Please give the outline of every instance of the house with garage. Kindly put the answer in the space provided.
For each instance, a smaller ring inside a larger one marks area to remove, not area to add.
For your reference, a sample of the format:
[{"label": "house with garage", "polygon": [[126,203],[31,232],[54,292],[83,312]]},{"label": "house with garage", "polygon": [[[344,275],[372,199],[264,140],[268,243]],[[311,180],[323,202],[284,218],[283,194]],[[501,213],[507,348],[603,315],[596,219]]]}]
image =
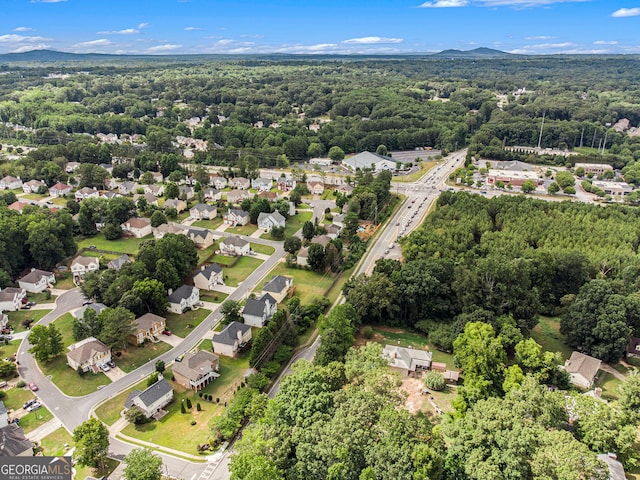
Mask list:
[{"label": "house with garage", "polygon": [[579,387],[586,389],[590,389],[593,385],[602,362],[598,359],[579,352],[573,351],[570,358],[565,363],[563,369],[569,374],[571,383]]},{"label": "house with garage", "polygon": [[71,262],[71,271],[74,277],[83,278],[87,273],[99,270],[99,262],[98,258],[92,257],[82,256],[78,256]]},{"label": "house with garage", "polygon": [[166,329],[166,318],[150,313],[146,313],[140,317],[136,318],[133,323],[135,327],[135,331],[128,339],[129,343],[136,345],[141,345],[148,341],[156,341],[157,337]]},{"label": "house with garage", "polygon": [[137,188],[138,188],[138,184],[135,183],[130,181],[126,181],[119,184],[118,183],[117,189],[118,187],[118,192],[122,195],[131,195],[136,192]]},{"label": "house with garage", "polygon": [[219,246],[220,250],[223,254],[234,256],[241,256],[248,255],[250,251],[250,243],[238,236],[221,239]]},{"label": "house with garage", "polygon": [[263,192],[268,191],[272,188],[273,184],[272,180],[267,178],[258,177],[258,178],[252,180],[251,183],[252,188],[256,189],[259,192]]},{"label": "house with garage", "polygon": [[199,294],[199,289],[195,287],[186,285],[183,285],[172,292],[171,289],[168,296],[169,304],[168,311],[174,313],[181,314],[190,309],[194,309],[200,301]]},{"label": "house with garage", "polygon": [[175,208],[178,213],[180,213],[185,210],[187,209],[187,204],[184,200],[176,199],[167,199],[165,202],[163,207],[165,211],[170,208]]},{"label": "house with garage", "polygon": [[107,264],[107,268],[112,269],[118,271],[124,266],[128,264],[132,263],[132,258],[125,254],[113,260],[112,260]]},{"label": "house with garage", "polygon": [[289,294],[293,292],[293,278],[288,276],[278,275],[273,277],[270,281],[266,283],[262,289],[262,295],[269,294],[275,299],[277,303],[282,303]]},{"label": "house with garage", "polygon": [[251,187],[251,183],[250,180],[244,177],[237,177],[229,179],[228,184],[230,188],[241,190],[247,190]]},{"label": "house with garage", "polygon": [[167,405],[173,401],[173,391],[169,383],[161,376],[157,382],[153,384],[142,392],[137,389],[130,393],[125,402],[125,408],[129,409],[135,406],[141,410],[147,418],[164,414],[163,410]]},{"label": "house with garage", "polygon": [[177,383],[185,388],[198,391],[220,376],[218,372],[219,368],[219,358],[217,354],[202,350],[195,353],[190,352],[186,353],[180,362],[173,363],[173,374]]},{"label": "house with garage", "polygon": [[212,341],[213,349],[214,353],[220,354],[230,357],[235,357],[239,351],[245,347],[252,340],[252,332],[250,326],[235,321],[230,323],[219,333],[214,333]]},{"label": "house with garage", "polygon": [[56,183],[56,184],[49,188],[49,195],[52,197],[57,198],[65,196],[71,194],[71,186],[61,182]]},{"label": "house with garage", "polygon": [[140,199],[144,199],[148,205],[160,206],[159,205],[158,199],[154,194],[146,192],[142,194],[134,194],[133,197],[133,201],[137,206]]},{"label": "house with garage", "polygon": [[105,364],[111,360],[111,351],[106,345],[94,337],[89,337],[68,347],[67,360],[68,366],[77,371],[80,367],[84,372],[90,371],[93,373],[100,373],[100,366]]},{"label": "house with garage", "polygon": [[7,288],[0,291],[0,311],[15,311],[19,310],[22,304],[22,297],[17,291],[12,291],[8,288]]},{"label": "house with garage", "polygon": [[240,204],[243,200],[251,198],[251,193],[247,190],[233,190],[226,193],[227,204]]},{"label": "house with garage", "polygon": [[306,183],[309,190],[309,192],[313,195],[322,195],[324,192],[324,186],[323,182],[319,181],[310,181]]},{"label": "house with garage", "polygon": [[69,162],[65,165],[65,169],[66,173],[74,173],[81,165],[81,163],[71,161],[73,162]]},{"label": "house with garage", "polygon": [[284,228],[286,223],[286,218],[276,210],[271,213],[261,212],[259,215],[257,220],[258,228],[268,231],[271,231],[275,227],[279,227]]},{"label": "house with garage", "polygon": [[136,238],[142,238],[152,233],[152,229],[150,220],[146,218],[133,217],[121,224],[121,227],[124,232]]},{"label": "house with garage", "polygon": [[29,273],[18,280],[19,286],[28,292],[33,293],[38,293],[44,291],[56,282],[55,275],[51,272],[46,271],[33,268]]},{"label": "house with garage", "polygon": [[280,177],[277,182],[277,189],[283,192],[288,192],[293,190],[296,186],[296,180],[292,179],[289,179],[285,177]]},{"label": "house with garage", "polygon": [[23,192],[29,194],[38,193],[41,187],[42,188],[46,188],[46,184],[43,182],[39,180],[31,180],[27,182],[25,182],[22,186]]},{"label": "house with garage", "polygon": [[391,369],[398,371],[404,375],[408,375],[413,372],[429,369],[432,359],[432,352],[410,348],[401,347],[393,345],[385,345],[383,352],[383,356],[387,361]]},{"label": "house with garage", "polygon": [[217,210],[216,206],[200,203],[193,206],[189,211],[191,217],[197,220],[209,220],[213,219],[217,217]]},{"label": "house with garage", "polygon": [[245,325],[261,328],[270,320],[277,310],[277,302],[269,293],[263,295],[258,299],[252,298],[248,298],[242,312],[242,316],[245,322]]},{"label": "house with garage", "polygon": [[25,207],[32,205],[31,203],[24,202],[20,201],[16,201],[12,203],[6,207],[10,210],[20,212],[18,213],[22,214]]},{"label": "house with garage", "polygon": [[182,186],[179,186],[180,197],[182,198],[186,198],[187,202],[195,198],[195,191],[194,187],[185,185],[180,185]]},{"label": "house with garage", "polygon": [[26,457],[34,455],[34,444],[26,437],[22,428],[17,423],[10,423],[0,428],[0,457]]},{"label": "house with garage", "polygon": [[204,264],[198,272],[193,276],[193,282],[196,287],[202,290],[212,291],[216,285],[224,285],[223,276],[223,270],[217,263],[213,263],[204,267]]},{"label": "house with garage", "polygon": [[224,223],[233,226],[243,226],[248,224],[250,219],[249,213],[243,210],[230,208],[226,214],[224,214],[223,219]]},{"label": "house with garage", "polygon": [[168,223],[166,224],[162,224],[155,228],[153,228],[153,234],[155,239],[159,239],[163,238],[166,234],[170,233],[172,234],[183,235],[187,227],[186,226],[172,223]]},{"label": "house with garage", "polygon": [[164,189],[165,189],[164,185],[157,185],[154,184],[150,185],[146,185],[142,188],[145,194],[150,194],[156,197],[161,197],[164,193]]},{"label": "house with garage", "polygon": [[9,190],[18,189],[22,188],[23,183],[21,179],[16,177],[10,176],[4,176],[0,181],[0,190]]},{"label": "house with garage", "polygon": [[218,189],[212,187],[208,187],[203,190],[203,194],[206,201],[209,201],[216,202],[222,199],[222,192]]},{"label": "house with garage", "polygon": [[183,232],[183,234],[193,241],[196,246],[201,249],[205,249],[211,246],[215,242],[215,238],[212,231],[204,228],[198,227],[187,227]]},{"label": "house with garage", "polygon": [[342,230],[342,227],[334,223],[330,225],[325,227],[326,233],[327,231],[327,236],[333,239],[337,239],[340,234]]},{"label": "house with garage", "polygon": [[227,187],[228,182],[226,178],[215,174],[209,174],[209,184],[213,186],[216,190],[221,190]]},{"label": "house with garage", "polygon": [[75,192],[74,197],[77,202],[81,202],[83,200],[89,198],[98,198],[99,194],[98,190],[88,187],[83,187]]}]

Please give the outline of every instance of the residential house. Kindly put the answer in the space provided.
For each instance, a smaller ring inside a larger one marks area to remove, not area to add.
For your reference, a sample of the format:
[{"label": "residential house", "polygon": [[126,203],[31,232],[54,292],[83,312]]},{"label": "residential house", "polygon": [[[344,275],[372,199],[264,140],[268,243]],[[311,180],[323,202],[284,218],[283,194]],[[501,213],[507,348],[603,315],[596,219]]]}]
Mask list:
[{"label": "residential house", "polygon": [[7,208],[10,210],[20,212],[18,213],[22,214],[25,207],[32,205],[31,203],[24,202],[17,200],[9,205]]},{"label": "residential house", "polygon": [[19,310],[22,304],[22,298],[21,294],[16,291],[21,289],[12,289],[8,287],[0,291],[0,311],[15,311]]},{"label": "residential house", "polygon": [[99,197],[99,193],[96,189],[88,187],[84,187],[76,191],[74,195],[76,202],[80,202],[85,199],[90,198],[97,198]]},{"label": "residential house", "polygon": [[130,181],[126,181],[119,184],[118,185],[118,192],[122,195],[131,195],[136,192],[137,188],[138,188],[138,184],[135,183]]},{"label": "residential house", "polygon": [[65,172],[68,173],[74,173],[81,165],[81,163],[77,162],[68,162],[65,166]]},{"label": "residential house", "polygon": [[110,191],[107,192],[104,192],[100,193],[100,198],[104,198],[108,200],[110,200],[114,198],[122,197],[123,196],[118,193]]},{"label": "residential house", "polygon": [[309,247],[303,247],[297,252],[296,259],[296,264],[300,266],[307,266],[308,264],[308,259]]},{"label": "residential house", "polygon": [[61,182],[56,183],[56,184],[49,188],[49,196],[56,198],[62,197],[71,193],[71,186]]},{"label": "residential house", "polygon": [[312,244],[319,244],[325,247],[331,242],[332,238],[327,235],[319,235],[317,236],[312,238],[310,242]]},{"label": "residential house", "polygon": [[106,189],[113,190],[117,188],[118,188],[119,184],[116,178],[113,177],[105,179],[104,184]]},{"label": "residential house", "polygon": [[213,174],[209,174],[209,184],[215,187],[216,189],[221,190],[227,187],[228,182],[226,178]]},{"label": "residential house", "polygon": [[451,384],[456,385],[459,380],[460,374],[458,371],[454,370],[446,370],[443,374],[444,379],[447,384]]},{"label": "residential house", "polygon": [[169,383],[161,376],[157,382],[153,384],[143,391],[135,390],[129,394],[125,402],[125,408],[138,407],[148,419],[157,414],[161,413],[166,406],[173,401],[173,391]]},{"label": "residential house", "polygon": [[22,188],[23,183],[21,179],[16,177],[10,176],[4,176],[0,181],[0,190],[10,190]]},{"label": "residential house", "polygon": [[207,266],[201,266],[201,268],[193,277],[193,282],[195,286],[201,290],[205,290],[210,291],[214,289],[213,287],[218,284],[222,285],[224,284],[223,277],[223,269],[217,264],[214,263]]},{"label": "residential house", "polygon": [[203,190],[203,193],[205,200],[210,201],[218,201],[222,199],[222,194],[220,190],[216,188],[210,187],[208,187]]},{"label": "residential house", "polygon": [[277,301],[268,293],[263,295],[258,299],[248,298],[242,312],[242,316],[244,320],[245,325],[261,328],[270,320],[277,310]]},{"label": "residential house", "polygon": [[242,202],[243,200],[251,198],[251,193],[247,190],[234,190],[227,192],[226,197],[228,204],[237,203],[235,204]]},{"label": "residential house", "polygon": [[187,204],[184,200],[176,199],[167,199],[164,204],[164,210],[166,210],[170,208],[175,208],[178,213],[180,213],[183,211],[187,209]]},{"label": "residential house", "polygon": [[149,219],[136,217],[133,217],[121,224],[121,227],[125,233],[127,233],[137,238],[142,238],[152,233],[151,223]]},{"label": "residential house", "polygon": [[347,195],[351,195],[353,192],[354,187],[349,184],[345,183],[343,183],[335,188],[335,191],[342,194]]},{"label": "residential house", "polygon": [[165,189],[164,185],[145,185],[143,188],[145,194],[151,194],[155,196],[155,197],[159,197],[163,195]]},{"label": "residential house", "polygon": [[27,182],[25,182],[22,186],[23,192],[29,194],[33,193],[37,193],[40,189],[41,187],[45,187],[46,189],[46,184],[43,182],[39,180],[31,180]]},{"label": "residential house", "polygon": [[85,317],[84,316],[86,310],[93,310],[98,316],[104,309],[108,308],[102,303],[91,303],[81,307],[71,313],[72,316],[77,319],[81,319]]},{"label": "residential house", "polygon": [[273,183],[271,179],[259,177],[257,178],[252,180],[251,183],[252,188],[256,189],[260,192],[269,191],[272,187]]},{"label": "residential house", "polygon": [[262,199],[266,199],[271,202],[275,202],[278,198],[278,194],[277,192],[269,191],[263,191],[258,194],[258,197]]},{"label": "residential house", "polygon": [[385,345],[383,352],[383,356],[387,361],[391,368],[407,375],[411,372],[427,369],[431,366],[432,352],[410,348],[406,348],[393,345]]},{"label": "residential house", "polygon": [[189,309],[193,309],[200,301],[198,288],[186,285],[183,285],[173,292],[170,291],[168,298],[169,302],[168,311],[174,313],[181,314]]},{"label": "residential house", "polygon": [[30,293],[38,293],[44,291],[53,284],[55,284],[56,280],[54,274],[50,272],[33,268],[31,272],[19,279],[18,282],[20,287]]},{"label": "residential house", "polygon": [[187,227],[182,225],[171,223],[166,224],[162,224],[157,227],[153,229],[154,238],[159,239],[163,238],[167,233],[178,234],[184,234]]},{"label": "residential house", "polygon": [[198,203],[189,210],[190,216],[197,220],[209,220],[217,217],[217,209],[215,206],[201,203]]},{"label": "residential house", "polygon": [[249,254],[250,250],[250,243],[243,239],[238,236],[225,238],[220,241],[219,248],[223,254],[237,256],[241,256]]},{"label": "residential house", "polygon": [[113,269],[117,271],[119,271],[123,266],[132,262],[132,258],[125,254],[113,260],[112,260],[107,264],[107,268]]},{"label": "residential house", "polygon": [[324,191],[324,186],[323,182],[319,181],[310,181],[306,183],[310,193],[314,195],[322,195]]},{"label": "residential house", "polygon": [[344,222],[345,214],[335,214],[337,215],[333,215],[333,221],[332,219],[333,224],[340,226],[338,227],[342,227],[344,226]]},{"label": "residential house", "polygon": [[608,472],[608,480],[626,480],[626,476],[625,472],[624,467],[621,462],[617,460],[617,455],[614,453],[606,453],[602,454],[597,455],[598,460],[602,461],[606,465]]},{"label": "residential house", "polygon": [[214,333],[212,341],[213,349],[214,353],[224,355],[229,357],[233,357],[243,348],[249,343],[252,338],[251,326],[233,321],[226,326],[220,333]]},{"label": "residential house", "polygon": [[242,190],[247,190],[250,188],[251,184],[250,180],[246,178],[242,177],[237,177],[229,179],[228,184],[230,188],[231,188]]},{"label": "residential house", "polygon": [[87,273],[99,270],[99,262],[98,258],[92,257],[81,256],[77,256],[71,263],[71,271],[74,277],[82,278]]},{"label": "residential house", "polygon": [[8,316],[0,311],[0,330],[7,328],[8,322]]},{"label": "residential house", "polygon": [[626,351],[627,355],[627,357],[631,357],[640,358],[640,337],[631,337],[631,339]]},{"label": "residential house", "polygon": [[156,183],[160,183],[163,182],[164,178],[162,173],[160,172],[150,172]]},{"label": "residential house", "polygon": [[248,212],[238,209],[232,209],[230,208],[227,213],[223,215],[223,219],[224,223],[233,226],[243,226],[249,223],[250,216]]},{"label": "residential house", "polygon": [[9,423],[9,424],[0,428],[0,457],[20,457],[33,456],[34,454],[33,449],[34,445],[25,435],[21,427],[17,424],[13,423]]},{"label": "residential house", "polygon": [[296,180],[292,179],[289,179],[285,177],[280,177],[277,182],[277,189],[284,192],[288,192],[293,190],[296,186]]},{"label": "residential house", "polygon": [[195,190],[192,186],[188,186],[182,185],[183,186],[179,186],[180,197],[185,199],[186,197],[187,201],[191,200],[195,198]]},{"label": "residential house", "polygon": [[173,374],[177,383],[186,388],[199,391],[219,376],[218,370],[219,368],[219,357],[213,353],[201,350],[195,353],[187,352],[181,361],[173,364]]},{"label": "residential house", "polygon": [[197,247],[201,249],[205,249],[213,245],[215,241],[215,237],[212,231],[204,228],[196,227],[188,227],[183,230],[183,234],[193,241]]},{"label": "residential house", "polygon": [[573,351],[569,360],[565,362],[564,368],[570,376],[570,382],[579,387],[587,389],[592,387],[602,362],[598,359],[575,351]]},{"label": "residential house", "polygon": [[278,275],[273,277],[270,281],[266,283],[262,289],[262,295],[269,294],[275,299],[277,303],[281,303],[292,291],[293,287],[293,277]]},{"label": "residential house", "polygon": [[158,198],[153,194],[149,192],[142,194],[137,194],[133,195],[133,198],[134,204],[138,205],[138,201],[142,198],[144,198],[144,199],[148,205],[153,205],[157,206],[159,205],[158,200]]},{"label": "residential house", "polygon": [[285,217],[276,210],[271,213],[261,212],[258,217],[257,222],[259,228],[267,231],[271,231],[275,227],[279,227],[284,228],[286,220]]},{"label": "residential house", "polygon": [[334,223],[324,228],[325,229],[329,238],[335,239],[339,236],[342,230],[342,227]]},{"label": "residential house", "polygon": [[109,175],[112,175],[113,171],[113,165],[108,163],[102,163],[98,165],[109,173]]},{"label": "residential house", "polygon": [[111,361],[111,351],[105,344],[93,337],[89,337],[68,347],[69,351],[66,356],[68,365],[76,371],[80,368],[83,372],[91,371],[98,374],[100,366]]},{"label": "residential house", "polygon": [[139,317],[134,320],[135,332],[128,338],[129,342],[135,345],[140,345],[148,341],[155,341],[158,336],[166,329],[166,318],[151,313],[147,313]]}]

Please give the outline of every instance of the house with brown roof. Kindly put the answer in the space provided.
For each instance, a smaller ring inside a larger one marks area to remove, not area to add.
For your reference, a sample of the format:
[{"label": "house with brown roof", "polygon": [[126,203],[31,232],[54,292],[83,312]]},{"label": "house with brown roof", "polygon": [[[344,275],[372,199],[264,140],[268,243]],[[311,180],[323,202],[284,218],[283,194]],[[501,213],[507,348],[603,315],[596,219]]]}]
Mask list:
[{"label": "house with brown roof", "polygon": [[71,271],[74,277],[78,277],[82,278],[87,273],[99,270],[99,261],[96,257],[78,256],[71,262]]},{"label": "house with brown roof", "polygon": [[218,372],[219,366],[219,357],[213,353],[202,350],[195,353],[187,352],[180,362],[175,362],[173,366],[173,374],[177,383],[186,388],[198,391],[220,376]]},{"label": "house with brown roof", "polygon": [[602,362],[598,359],[575,351],[573,351],[570,358],[565,363],[563,368],[569,373],[571,383],[579,387],[587,389],[592,387]]},{"label": "house with brown roof", "polygon": [[23,296],[19,293],[20,289],[17,289],[8,287],[1,290],[0,293],[0,311],[15,311],[19,310],[22,304],[22,300]]},{"label": "house with brown roof", "polygon": [[111,351],[105,344],[93,337],[89,337],[68,347],[69,351],[66,356],[68,365],[75,370],[81,368],[83,372],[91,371],[94,373],[99,373],[101,365],[111,361]]},{"label": "house with brown roof", "polygon": [[76,201],[80,202],[85,199],[90,198],[99,198],[99,191],[94,188],[87,187],[83,187],[75,192],[74,196]]},{"label": "house with brown roof", "polygon": [[46,189],[46,184],[43,182],[39,180],[31,180],[27,182],[25,182],[22,186],[23,192],[28,194],[37,193],[41,187],[45,187]]},{"label": "house with brown roof", "polygon": [[33,268],[29,273],[18,280],[19,286],[28,292],[33,293],[38,293],[43,291],[56,282],[55,275],[51,272],[50,272]]},{"label": "house with brown roof", "polygon": [[23,212],[24,208],[31,205],[30,203],[24,202],[17,200],[9,205],[7,208],[10,210],[19,212],[21,215]]},{"label": "house with brown roof", "polygon": [[316,195],[321,195],[324,191],[324,185],[322,182],[314,181],[309,181],[308,183],[307,181],[307,186],[311,194]]},{"label": "house with brown roof", "polygon": [[142,238],[152,233],[152,229],[150,220],[145,218],[132,217],[121,225],[123,231],[137,238]]},{"label": "house with brown roof", "polygon": [[7,189],[11,190],[15,189],[22,188],[23,183],[21,179],[16,177],[10,176],[4,176],[0,181],[0,190],[4,190]]},{"label": "house with brown roof", "polygon": [[51,197],[57,198],[62,197],[71,193],[71,186],[61,182],[56,183],[56,184],[49,188],[49,193]]},{"label": "house with brown roof", "polygon": [[243,201],[243,200],[251,198],[251,193],[247,190],[234,190],[227,192],[226,197],[228,203],[235,203],[237,204]]},{"label": "house with brown roof", "polygon": [[185,210],[187,209],[187,204],[185,201],[178,199],[167,199],[164,204],[163,208],[166,210],[169,208],[175,208],[178,213],[180,213]]},{"label": "house with brown roof", "polygon": [[228,183],[229,187],[241,190],[247,190],[250,188],[251,184],[250,180],[244,177],[237,177],[229,179]]},{"label": "house with brown roof", "polygon": [[136,345],[140,345],[145,343],[145,341],[155,341],[158,336],[166,329],[166,318],[150,313],[146,313],[140,317],[136,318],[133,323],[135,327],[135,333],[128,338],[129,343]]}]

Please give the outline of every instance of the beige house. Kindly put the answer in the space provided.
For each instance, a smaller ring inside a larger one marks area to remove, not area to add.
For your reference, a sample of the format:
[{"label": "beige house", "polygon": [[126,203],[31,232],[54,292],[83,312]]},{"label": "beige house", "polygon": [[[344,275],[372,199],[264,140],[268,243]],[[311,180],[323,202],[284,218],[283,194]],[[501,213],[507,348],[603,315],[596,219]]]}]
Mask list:
[{"label": "beige house", "polygon": [[234,321],[229,323],[222,332],[213,334],[212,344],[214,352],[226,356],[233,357],[237,354],[239,350],[246,346],[252,338],[251,326]]},{"label": "beige house", "polygon": [[242,190],[247,190],[251,187],[251,183],[250,180],[244,177],[237,177],[229,179],[228,184],[230,188],[232,188]]},{"label": "beige house", "polygon": [[269,294],[275,299],[277,303],[281,303],[287,296],[293,287],[293,278],[286,276],[278,275],[273,277],[269,282],[265,284],[262,290],[262,295]]},{"label": "beige house", "polygon": [[75,370],[81,368],[83,372],[90,371],[94,373],[99,373],[101,365],[111,361],[111,351],[105,344],[93,337],[89,337],[68,347],[69,351],[67,354],[67,362],[70,367]]},{"label": "beige house", "polygon": [[193,309],[199,302],[199,290],[198,288],[186,285],[183,285],[168,295],[169,304],[168,309],[171,313],[183,314],[186,310]]},{"label": "beige house", "polygon": [[385,345],[383,352],[383,356],[387,361],[390,368],[407,375],[411,372],[416,372],[416,370],[422,370],[430,368],[432,357],[432,352],[410,348],[399,347],[392,345]]},{"label": "beige house", "polygon": [[192,207],[189,211],[191,217],[197,220],[210,220],[216,218],[217,214],[217,210],[216,206],[200,203]]},{"label": "beige house", "polygon": [[215,238],[212,231],[204,228],[196,227],[189,227],[183,230],[183,234],[193,241],[197,247],[201,249],[205,249],[211,246],[215,242]]},{"label": "beige house", "polygon": [[569,374],[571,383],[579,387],[587,389],[592,387],[602,362],[598,359],[575,351],[573,351],[570,358],[565,363],[564,368]]},{"label": "beige house", "polygon": [[201,268],[193,277],[194,284],[198,289],[210,291],[214,289],[215,285],[224,284],[223,277],[223,269],[217,264],[213,263],[205,267],[204,264]]},{"label": "beige house", "polygon": [[71,265],[71,271],[74,277],[78,277],[81,278],[85,275],[90,272],[99,270],[99,261],[96,257],[77,256],[73,261]]},{"label": "beige house", "polygon": [[137,238],[142,238],[152,233],[152,229],[150,220],[145,218],[132,217],[121,225],[123,231]]},{"label": "beige house", "polygon": [[43,291],[56,282],[55,275],[51,272],[36,269],[32,269],[31,272],[19,279],[18,282],[20,287],[30,293],[38,293]]},{"label": "beige house", "polygon": [[62,196],[70,194],[71,190],[70,186],[61,182],[58,182],[50,188],[49,189],[49,195],[55,198],[62,197]]},{"label": "beige house", "polygon": [[165,210],[169,208],[176,208],[176,211],[179,213],[187,209],[187,204],[185,201],[177,199],[170,199],[166,200],[163,207]]},{"label": "beige house", "polygon": [[235,209],[229,209],[227,213],[223,217],[224,223],[229,225],[236,226],[241,226],[249,224],[250,217],[249,213],[243,210]]},{"label": "beige house", "polygon": [[142,345],[146,340],[153,341],[166,329],[166,318],[151,313],[147,313],[139,317],[134,320],[135,333],[128,338],[129,342],[135,345]]},{"label": "beige house", "polygon": [[177,383],[186,388],[198,391],[203,388],[216,378],[219,377],[218,368],[219,370],[219,357],[216,355],[207,351],[201,350],[196,353],[187,352],[181,361],[173,364],[173,374]]},{"label": "beige house", "polygon": [[223,254],[237,256],[241,256],[249,254],[250,248],[250,243],[243,239],[238,236],[232,237],[225,238],[221,240],[219,246],[220,250]]}]

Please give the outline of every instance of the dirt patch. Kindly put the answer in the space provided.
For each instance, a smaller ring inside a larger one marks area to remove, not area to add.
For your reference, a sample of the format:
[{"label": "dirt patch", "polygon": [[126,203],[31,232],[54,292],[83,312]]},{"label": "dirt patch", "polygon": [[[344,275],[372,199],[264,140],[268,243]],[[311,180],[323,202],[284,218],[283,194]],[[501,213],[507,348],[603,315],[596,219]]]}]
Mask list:
[{"label": "dirt patch", "polygon": [[355,346],[359,347],[364,345],[369,342],[385,343],[384,340],[384,336],[378,333],[374,333],[371,338],[367,338],[360,334],[357,335],[355,343]]},{"label": "dirt patch", "polygon": [[427,400],[428,396],[421,394],[424,388],[423,379],[411,377],[403,377],[401,388],[408,394],[405,403],[405,407],[411,414],[415,414],[421,411],[425,412],[432,410]]}]

